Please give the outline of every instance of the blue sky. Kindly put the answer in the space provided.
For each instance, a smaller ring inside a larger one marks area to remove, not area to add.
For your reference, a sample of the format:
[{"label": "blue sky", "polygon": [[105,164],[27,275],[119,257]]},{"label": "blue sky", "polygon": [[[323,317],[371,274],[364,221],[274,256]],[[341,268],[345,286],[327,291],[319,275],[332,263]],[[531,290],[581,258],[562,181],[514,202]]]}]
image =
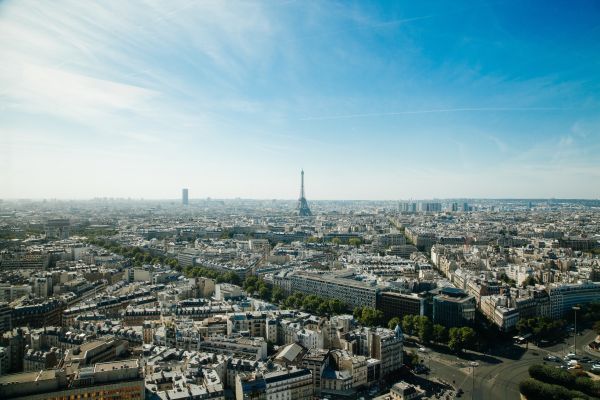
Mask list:
[{"label": "blue sky", "polygon": [[0,7],[0,198],[89,198],[94,197],[177,198],[182,187],[190,188],[190,198],[297,198],[300,167],[306,171],[306,193],[309,199],[390,199],[468,197],[600,197],[600,3],[593,1],[412,2],[236,1],[157,1],[51,2],[7,0]]}]

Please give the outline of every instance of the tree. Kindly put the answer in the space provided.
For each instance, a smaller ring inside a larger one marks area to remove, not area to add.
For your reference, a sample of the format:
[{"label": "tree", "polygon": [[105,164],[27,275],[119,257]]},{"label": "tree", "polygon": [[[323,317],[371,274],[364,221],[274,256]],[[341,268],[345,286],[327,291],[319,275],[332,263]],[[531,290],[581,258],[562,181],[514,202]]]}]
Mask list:
[{"label": "tree", "polygon": [[465,348],[473,348],[476,342],[476,333],[473,328],[469,327],[464,327],[460,328],[461,337],[464,349]]},{"label": "tree", "polygon": [[517,324],[517,329],[520,335],[532,334],[535,341],[543,339],[548,339],[552,340],[557,339],[563,334],[564,327],[567,323],[563,320],[555,320],[545,317],[537,317],[535,318],[521,319]]},{"label": "tree", "polygon": [[343,312],[346,307],[339,299],[330,299],[329,302],[329,306],[331,313],[335,314],[339,314]]},{"label": "tree", "polygon": [[358,320],[361,325],[368,326],[380,326],[383,322],[383,312],[370,307],[362,307],[354,310],[359,314]]},{"label": "tree", "polygon": [[333,242],[331,243],[337,246],[339,246],[342,242],[340,238],[334,237],[336,238],[333,238],[331,242]]},{"label": "tree", "polygon": [[317,311],[319,306],[322,303],[322,299],[316,295],[312,294],[305,297],[304,298],[302,302],[302,307],[305,311],[309,312],[313,312]]},{"label": "tree", "polygon": [[402,320],[402,328],[404,332],[410,335],[414,334],[415,328],[415,322],[414,315],[405,315]]},{"label": "tree", "polygon": [[353,246],[358,247],[360,246],[362,242],[360,238],[350,238],[348,242],[349,242],[349,244]]},{"label": "tree", "polygon": [[536,284],[537,283],[536,278],[530,275],[523,281],[522,286],[524,288],[528,286],[532,286]]},{"label": "tree", "polygon": [[433,325],[433,339],[435,342],[442,343],[447,343],[448,339],[448,332],[446,328],[442,325],[438,324],[434,324],[436,325]]},{"label": "tree", "polygon": [[433,333],[433,325],[427,316],[416,316],[414,317],[416,331],[420,341],[423,343],[430,343]]},{"label": "tree", "polygon": [[285,297],[283,290],[280,287],[276,286],[275,286],[272,291],[271,301],[274,303],[280,303]]},{"label": "tree", "polygon": [[449,338],[448,345],[451,350],[455,352],[459,352],[466,348],[470,348],[475,344],[476,334],[474,330],[470,327],[454,327],[449,329]]},{"label": "tree", "polygon": [[266,301],[267,301],[270,299],[271,295],[271,290],[265,285],[262,286],[261,285],[258,291],[259,295],[259,297],[262,299]]},{"label": "tree", "polygon": [[326,301],[321,301],[317,307],[317,311],[316,309],[317,314],[322,315],[327,314],[329,311],[329,303]]},{"label": "tree", "polygon": [[404,357],[405,363],[411,366],[414,366],[418,364],[419,362],[419,355],[414,352],[404,352]]},{"label": "tree", "polygon": [[449,337],[448,346],[452,351],[457,352],[461,351],[462,349],[462,344],[460,334],[460,329],[456,327],[452,327],[449,331]]},{"label": "tree", "polygon": [[388,322],[388,328],[392,330],[394,330],[396,326],[397,325],[402,323],[401,319],[398,317],[392,317]]}]

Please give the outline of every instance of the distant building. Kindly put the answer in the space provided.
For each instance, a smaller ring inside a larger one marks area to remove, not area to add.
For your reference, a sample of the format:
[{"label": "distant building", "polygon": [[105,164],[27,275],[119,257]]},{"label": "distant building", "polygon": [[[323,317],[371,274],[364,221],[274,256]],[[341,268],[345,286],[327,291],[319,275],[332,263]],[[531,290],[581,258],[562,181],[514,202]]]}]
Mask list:
[{"label": "distant building", "polygon": [[415,202],[400,202],[399,205],[399,210],[400,212],[409,213],[416,213],[417,211],[417,203]]},{"label": "distant building", "polygon": [[454,327],[468,325],[473,322],[475,317],[476,301],[474,296],[468,295],[463,290],[452,288],[443,288],[440,294],[433,298],[433,322],[448,327]]},{"label": "distant building", "polygon": [[417,211],[420,212],[441,212],[442,208],[442,207],[441,203],[437,202],[419,202],[417,205]]},{"label": "distant building", "polygon": [[310,400],[313,396],[313,381],[311,371],[307,369],[298,369],[294,368],[292,369],[267,373],[263,375],[259,374],[238,374],[236,377],[236,389],[235,387],[236,400],[256,399],[273,400]]},{"label": "distant building", "polygon": [[382,292],[379,296],[377,309],[381,310],[384,314],[385,321],[395,317],[403,318],[406,315],[424,315],[424,299],[415,294],[402,294],[394,292]]},{"label": "distant building", "polygon": [[49,239],[65,239],[69,238],[70,226],[70,221],[67,219],[51,219],[46,222],[45,230],[46,238]]},{"label": "distant building", "polygon": [[291,279],[291,292],[300,292],[306,294],[315,294],[322,297],[338,299],[349,308],[361,307],[365,306],[375,308],[378,289],[366,283],[352,279],[348,279],[331,274],[317,274],[305,272],[298,272],[288,277]]},{"label": "distant building", "polygon": [[425,394],[424,390],[418,387],[416,387],[405,382],[401,381],[393,385],[390,391],[390,400],[410,400],[422,398]]},{"label": "distant building", "polygon": [[0,304],[0,335],[12,329],[12,311],[8,304],[4,302]]},{"label": "distant building", "polygon": [[302,169],[301,174],[301,186],[300,195],[297,206],[298,215],[301,216],[311,216],[312,214],[305,196],[304,181],[304,172]]},{"label": "distant building", "polygon": [[182,190],[182,204],[184,205],[188,205],[189,203],[188,194],[188,190],[189,189],[185,188],[183,189]]},{"label": "distant building", "polygon": [[143,376],[138,360],[126,360],[103,363],[98,363],[93,366],[57,369],[50,369],[0,376],[0,398],[5,399],[34,400],[59,399],[98,399],[103,398],[137,400],[145,399],[145,385]]},{"label": "distant building", "polygon": [[567,313],[571,312],[573,306],[586,304],[600,299],[600,283],[596,282],[595,283],[589,282],[588,283],[576,284],[568,284],[559,285],[553,284],[548,287],[548,292],[550,300],[550,317],[553,319],[559,319],[564,317]]}]

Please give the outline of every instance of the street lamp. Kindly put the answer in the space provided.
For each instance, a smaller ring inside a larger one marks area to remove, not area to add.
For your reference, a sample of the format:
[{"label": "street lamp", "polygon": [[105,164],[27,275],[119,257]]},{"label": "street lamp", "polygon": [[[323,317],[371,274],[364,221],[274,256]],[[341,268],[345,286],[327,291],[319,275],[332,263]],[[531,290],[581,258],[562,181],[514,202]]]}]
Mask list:
[{"label": "street lamp", "polygon": [[576,345],[577,327],[577,317],[576,319],[577,311],[581,310],[579,306],[575,306],[571,308],[574,310],[574,353],[576,356],[576,350],[577,352]]}]

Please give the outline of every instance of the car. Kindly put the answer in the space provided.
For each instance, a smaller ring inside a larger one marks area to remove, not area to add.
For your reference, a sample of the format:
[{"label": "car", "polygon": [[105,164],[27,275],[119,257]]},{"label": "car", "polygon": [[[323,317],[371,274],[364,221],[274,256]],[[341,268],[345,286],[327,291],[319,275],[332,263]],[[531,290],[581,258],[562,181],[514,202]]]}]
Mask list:
[{"label": "car", "polygon": [[588,363],[592,361],[593,360],[589,357],[585,356],[586,357],[583,357],[579,360],[584,363]]},{"label": "car", "polygon": [[591,366],[591,370],[595,371],[599,371],[600,369],[600,364],[596,363]]},{"label": "car", "polygon": [[470,363],[469,361],[469,365],[473,367],[478,367],[479,365],[479,363],[475,361],[471,361]]},{"label": "car", "polygon": [[564,360],[578,360],[581,358],[578,356],[574,353],[568,353],[564,358]]},{"label": "car", "polygon": [[418,351],[421,352],[426,353],[429,351],[424,347],[419,347]]}]

